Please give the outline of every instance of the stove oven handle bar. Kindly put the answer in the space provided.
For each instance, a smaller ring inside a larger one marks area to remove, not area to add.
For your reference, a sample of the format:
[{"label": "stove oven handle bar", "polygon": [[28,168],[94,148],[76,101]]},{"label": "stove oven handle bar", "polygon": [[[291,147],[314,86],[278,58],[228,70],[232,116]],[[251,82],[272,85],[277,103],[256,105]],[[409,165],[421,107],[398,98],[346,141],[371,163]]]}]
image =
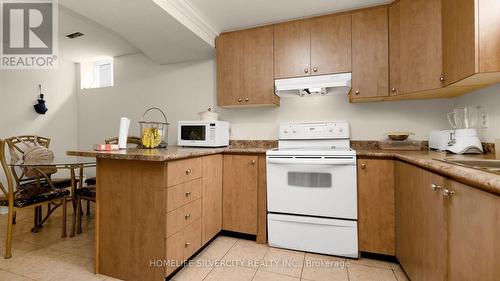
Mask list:
[{"label": "stove oven handle bar", "polygon": [[332,157],[324,158],[325,157],[319,158],[282,158],[268,157],[267,162],[269,164],[283,164],[306,165],[355,165],[356,161],[354,157],[342,157],[336,158]]}]

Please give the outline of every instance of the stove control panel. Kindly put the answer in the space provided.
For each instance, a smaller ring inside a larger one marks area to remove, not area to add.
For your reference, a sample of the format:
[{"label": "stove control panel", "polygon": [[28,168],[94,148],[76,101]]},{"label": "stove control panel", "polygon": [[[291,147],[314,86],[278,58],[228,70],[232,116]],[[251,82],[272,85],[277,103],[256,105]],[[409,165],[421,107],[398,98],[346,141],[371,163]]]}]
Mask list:
[{"label": "stove control panel", "polygon": [[284,140],[284,139],[297,140],[320,139],[350,139],[350,131],[348,122],[344,121],[336,121],[334,122],[326,122],[304,123],[281,123],[279,131],[279,139]]}]

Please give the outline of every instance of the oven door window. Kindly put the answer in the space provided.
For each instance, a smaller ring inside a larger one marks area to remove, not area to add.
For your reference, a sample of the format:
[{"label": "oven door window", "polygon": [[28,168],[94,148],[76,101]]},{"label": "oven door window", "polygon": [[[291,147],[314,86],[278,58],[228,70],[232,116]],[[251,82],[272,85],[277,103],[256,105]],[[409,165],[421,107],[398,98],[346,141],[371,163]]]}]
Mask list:
[{"label": "oven door window", "polygon": [[182,140],[195,141],[205,141],[206,139],[206,126],[202,125],[182,125],[181,128],[181,138]]},{"label": "oven door window", "polygon": [[316,188],[328,188],[332,187],[332,175],[329,173],[307,172],[288,172],[288,185],[291,186],[303,187]]}]

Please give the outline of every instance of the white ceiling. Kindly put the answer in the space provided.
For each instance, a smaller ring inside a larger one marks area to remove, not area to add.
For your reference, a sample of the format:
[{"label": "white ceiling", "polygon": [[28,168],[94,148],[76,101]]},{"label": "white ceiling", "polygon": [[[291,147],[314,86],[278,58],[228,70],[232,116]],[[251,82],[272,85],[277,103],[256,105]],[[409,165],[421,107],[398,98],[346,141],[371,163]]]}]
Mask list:
[{"label": "white ceiling", "polygon": [[191,2],[194,7],[220,32],[233,30],[260,25],[299,18],[330,13],[339,11],[343,11],[383,4],[393,2],[393,0],[185,0]]},{"label": "white ceiling", "polygon": [[[75,62],[83,62],[98,59],[104,57],[115,57],[141,52],[129,42],[114,32],[64,7],[60,7],[59,12],[59,56],[64,59]],[[66,38],[66,35],[71,34],[77,32],[81,32],[85,36],[73,39]]]},{"label": "white ceiling", "polygon": [[212,57],[214,53],[213,45],[187,27],[187,23],[182,23],[165,8],[172,8],[171,1],[159,0],[59,0],[60,4],[69,9],[90,19],[120,35],[158,64],[166,64]]}]

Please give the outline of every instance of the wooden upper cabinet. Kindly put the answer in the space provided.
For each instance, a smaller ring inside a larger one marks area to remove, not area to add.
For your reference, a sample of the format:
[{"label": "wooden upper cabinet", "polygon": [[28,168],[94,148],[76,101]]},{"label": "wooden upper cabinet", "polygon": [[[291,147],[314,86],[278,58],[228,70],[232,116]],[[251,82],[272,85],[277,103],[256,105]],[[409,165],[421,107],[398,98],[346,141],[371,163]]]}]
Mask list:
[{"label": "wooden upper cabinet", "polygon": [[395,214],[394,191],[394,160],[358,159],[358,195],[359,213],[358,217],[359,239],[359,243],[360,251],[395,256]]},{"label": "wooden upper cabinet", "polygon": [[352,18],[352,88],[351,99],[362,98],[385,97],[389,95],[389,86],[388,29],[388,9],[385,5],[384,7],[376,8],[353,13]]},{"label": "wooden upper cabinet", "polygon": [[390,86],[392,95],[404,94],[439,89],[445,84],[441,80],[443,74],[441,7],[441,0],[401,0],[391,5],[389,9],[390,67]]},{"label": "wooden upper cabinet", "polygon": [[341,14],[339,15],[331,15],[319,17],[311,19],[311,57],[310,70],[311,75],[317,75],[348,72],[351,72],[351,14]]},{"label": "wooden upper cabinet", "polygon": [[238,32],[237,32],[220,35],[216,40],[217,66],[217,87],[218,105],[223,106],[236,104],[239,97],[244,91],[244,83],[243,34]]},{"label": "wooden upper cabinet", "polygon": [[311,30],[311,24],[310,20],[300,20],[274,25],[274,76],[276,79],[281,78],[285,78],[307,76],[310,74],[310,58]]},{"label": "wooden upper cabinet", "polygon": [[253,105],[258,105],[275,104],[277,98],[274,92],[273,54],[273,26],[266,26],[266,27],[251,29],[243,32],[244,66],[244,96],[243,103]]},{"label": "wooden upper cabinet", "polygon": [[500,19],[499,15],[500,7],[500,1],[496,0],[482,0],[478,1],[466,0],[442,0],[443,10],[442,16],[443,36],[443,63],[445,82],[449,85],[478,73],[493,72],[500,72]]},{"label": "wooden upper cabinet", "polygon": [[218,106],[271,105],[279,105],[279,98],[274,94],[273,51],[273,26],[267,26],[240,31],[227,33],[219,36],[216,41],[217,57],[217,86]]}]

